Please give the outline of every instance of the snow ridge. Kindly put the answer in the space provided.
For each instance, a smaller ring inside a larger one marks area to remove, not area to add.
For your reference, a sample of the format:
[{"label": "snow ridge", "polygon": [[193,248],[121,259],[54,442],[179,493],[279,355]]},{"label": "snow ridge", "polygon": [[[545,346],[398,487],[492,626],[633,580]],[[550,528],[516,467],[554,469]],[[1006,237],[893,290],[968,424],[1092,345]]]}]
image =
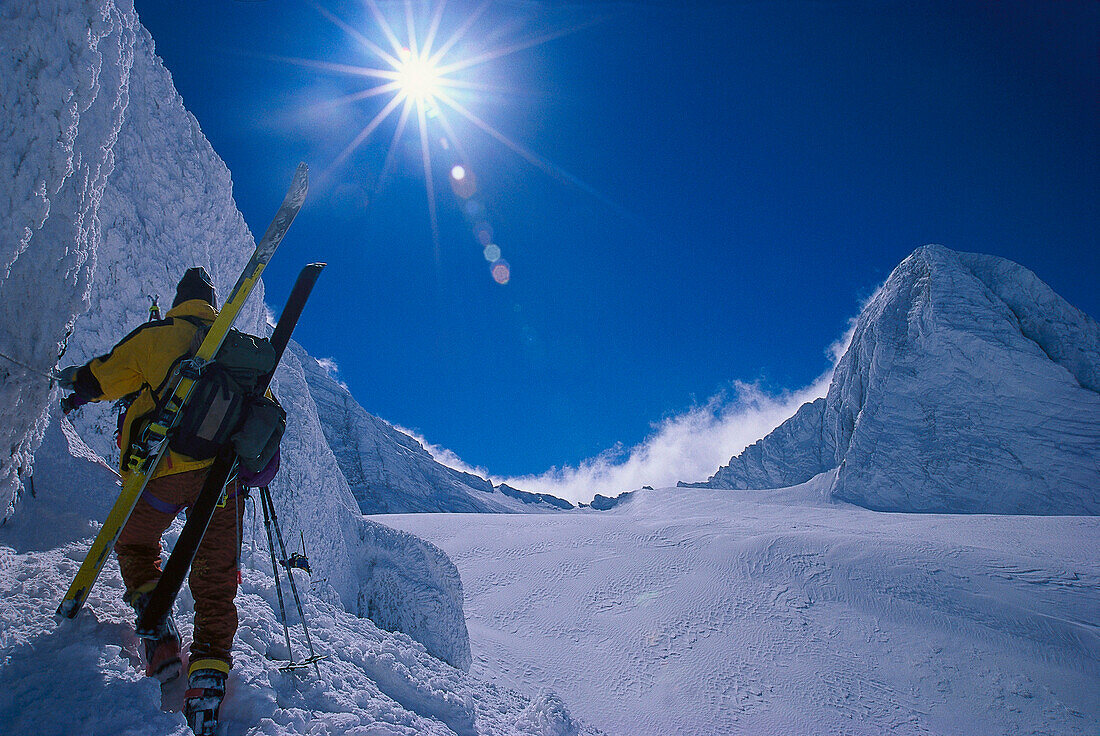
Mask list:
[{"label": "snow ridge", "polygon": [[826,407],[826,398],[819,398],[800,407],[795,414],[766,437],[750,445],[707,481],[700,483],[680,483],[680,487],[692,487],[734,489],[755,489],[783,487],[805,482],[817,475],[834,467],[835,450],[830,444],[823,425]]},{"label": "snow ridge", "polygon": [[564,502],[542,494],[525,498],[493,486],[487,479],[439,464],[420,442],[363,409],[347,389],[332,378],[324,367],[293,341],[289,348],[301,361],[310,393],[320,415],[325,436],[363,514],[434,512],[468,512],[475,513],[547,511],[561,509]]},{"label": "snow ridge", "polygon": [[958,252],[930,244],[918,249],[898,266],[860,315],[851,345],[838,364],[826,398],[803,406],[796,415],[720,469],[704,486],[731,489],[779,487],[796,485],[825,470],[840,468],[829,496],[876,510],[961,513],[1100,514],[1100,324],[1067,303],[1027,268],[994,256]]}]

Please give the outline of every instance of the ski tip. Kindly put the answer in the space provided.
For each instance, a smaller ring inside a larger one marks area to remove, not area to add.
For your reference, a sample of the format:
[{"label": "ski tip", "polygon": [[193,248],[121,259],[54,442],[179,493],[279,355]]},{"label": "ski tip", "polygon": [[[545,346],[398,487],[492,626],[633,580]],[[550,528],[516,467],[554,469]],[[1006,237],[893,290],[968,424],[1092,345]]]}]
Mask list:
[{"label": "ski tip", "polygon": [[[306,163],[302,162],[298,164],[292,182],[283,203],[283,210],[289,211],[289,218],[292,220],[297,211],[303,204],[307,193],[309,184],[308,167]],[[285,224],[289,227],[289,221]]]},{"label": "ski tip", "polygon": [[64,618],[71,619],[75,618],[80,609],[80,605],[79,601],[68,598],[63,600],[56,611],[56,615]]},{"label": "ski tip", "polygon": [[319,271],[327,266],[327,262],[316,262],[308,264],[307,268]]}]

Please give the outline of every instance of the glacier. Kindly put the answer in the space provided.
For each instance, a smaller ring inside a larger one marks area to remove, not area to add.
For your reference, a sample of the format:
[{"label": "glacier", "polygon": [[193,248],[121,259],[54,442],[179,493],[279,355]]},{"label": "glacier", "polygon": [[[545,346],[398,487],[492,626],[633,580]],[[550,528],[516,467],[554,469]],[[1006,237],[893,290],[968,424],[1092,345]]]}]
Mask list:
[{"label": "glacier", "polygon": [[[290,415],[282,472],[271,487],[287,540],[303,540],[315,575],[297,575],[315,645],[325,656],[321,679],[287,677],[273,578],[254,512],[246,521],[237,659],[224,712],[231,733],[302,734],[593,736],[599,733],[727,733],[733,730],[802,733],[1081,733],[1100,719],[1097,538],[1099,335],[1096,322],[1065,302],[1028,269],[1003,259],[925,245],[902,263],[867,305],[827,392],[717,472],[704,489],[641,489],[606,511],[557,512],[562,504],[443,466],[418,441],[370,414],[299,344],[288,350],[273,386]],[[146,319],[151,296],[168,300],[183,269],[203,264],[224,296],[254,244],[233,199],[231,175],[183,104],[129,0],[46,0],[1,5],[0,148],[0,434],[11,450],[0,462],[0,733],[186,735],[180,713],[163,711],[159,688],[140,673],[138,649],[116,566],[109,564],[79,619],[59,622],[52,612],[117,492],[113,415],[105,405],[60,418],[46,372],[56,364],[85,362]],[[240,327],[260,334],[271,328],[261,289],[241,317]],[[185,639],[194,602],[185,591],[177,602]],[[302,622],[291,618],[292,646],[304,651]],[[364,512],[466,512],[364,517]]]}]

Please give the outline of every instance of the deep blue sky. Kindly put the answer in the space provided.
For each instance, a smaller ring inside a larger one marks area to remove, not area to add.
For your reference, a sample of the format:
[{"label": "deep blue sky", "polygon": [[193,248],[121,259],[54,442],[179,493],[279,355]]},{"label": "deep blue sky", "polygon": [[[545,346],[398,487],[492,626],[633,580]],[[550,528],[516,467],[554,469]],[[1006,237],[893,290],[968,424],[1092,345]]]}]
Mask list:
[{"label": "deep blue sky", "polygon": [[[315,179],[309,202],[265,276],[269,303],[279,306],[300,266],[314,259],[331,263],[295,336],[312,354],[332,358],[363,407],[501,475],[539,472],[642,440],[656,421],[701,402],[741,378],[775,390],[802,388],[827,367],[824,350],[899,260],[925,242],[1010,257],[1034,270],[1068,300],[1095,317],[1100,313],[1100,60],[1100,3],[720,2],[499,2],[491,6],[447,60],[587,21],[599,23],[455,76],[494,85],[502,91],[462,95],[463,104],[514,141],[567,171],[608,201],[542,172],[454,113],[447,115],[478,179],[477,200],[513,272],[509,284],[497,285],[446,174],[457,155],[432,144],[440,237],[438,256],[432,243],[418,140],[410,128],[385,186],[375,187],[396,115],[325,180],[319,177],[386,100],[385,96],[320,112],[309,106],[379,83],[285,63],[274,56],[383,67],[305,1],[137,0],[137,8],[188,107],[233,174],[237,202],[254,232],[262,232],[298,160],[310,162]],[[319,0],[324,6],[383,46],[384,36],[361,3]],[[459,25],[476,3],[450,0],[443,18],[441,38]],[[381,4],[399,28],[403,5]],[[413,3],[425,29],[428,5]]]}]

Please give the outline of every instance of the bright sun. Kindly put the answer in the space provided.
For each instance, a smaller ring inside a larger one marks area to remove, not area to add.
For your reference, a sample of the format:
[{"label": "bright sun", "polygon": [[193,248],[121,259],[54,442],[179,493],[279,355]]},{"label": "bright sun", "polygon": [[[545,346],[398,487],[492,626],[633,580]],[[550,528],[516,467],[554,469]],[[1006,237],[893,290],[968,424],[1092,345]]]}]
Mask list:
[{"label": "bright sun", "polygon": [[401,63],[396,67],[397,81],[401,94],[418,102],[432,102],[434,98],[440,91],[442,79],[440,74],[430,58],[415,55],[407,51],[402,54]]},{"label": "bright sun", "polygon": [[[475,178],[463,146],[451,124],[449,112],[457,114],[540,169],[563,182],[570,183],[606,202],[606,198],[567,172],[505,135],[464,105],[461,100],[482,91],[500,93],[500,87],[455,75],[483,64],[540,45],[585,28],[593,22],[538,33],[498,47],[470,53],[478,44],[459,45],[491,2],[485,0],[444,40],[439,35],[447,0],[421,0],[416,6],[431,11],[427,29],[418,29],[416,13],[410,0],[404,2],[404,24],[391,25],[379,6],[380,0],[361,0],[375,20],[367,26],[381,33],[388,44],[388,49],[326,8],[323,0],[310,3],[314,9],[383,63],[379,68],[305,59],[288,59],[284,61],[359,78],[379,79],[383,82],[331,100],[327,105],[347,104],[378,97],[387,100],[328,167],[326,173],[339,168],[392,114],[398,117],[378,180],[383,181],[398,156],[399,144],[409,123],[418,128],[425,190],[435,252],[439,260],[440,239],[432,164],[432,142],[437,140],[455,161],[450,170],[452,185],[462,184],[455,193],[465,199],[473,195]],[[496,244],[486,243],[485,255],[494,254],[494,277],[502,284],[508,280],[507,267]]]}]

